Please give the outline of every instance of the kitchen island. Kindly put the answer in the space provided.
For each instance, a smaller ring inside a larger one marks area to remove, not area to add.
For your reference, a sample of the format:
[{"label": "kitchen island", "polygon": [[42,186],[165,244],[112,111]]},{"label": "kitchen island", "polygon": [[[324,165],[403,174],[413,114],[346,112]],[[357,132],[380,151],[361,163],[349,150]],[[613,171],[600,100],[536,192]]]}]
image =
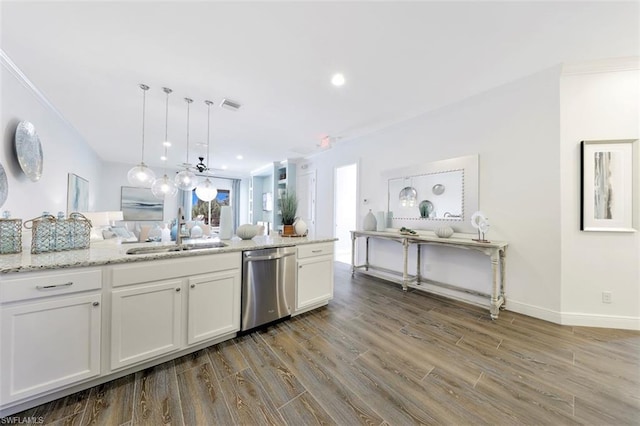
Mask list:
[{"label": "kitchen island", "polygon": [[292,316],[326,305],[333,296],[333,238],[257,237],[251,240],[225,240],[226,247],[202,248],[197,244],[207,244],[211,240],[189,241],[190,250],[127,254],[131,248],[163,247],[160,243],[118,244],[113,241],[93,243],[90,249],[32,255],[28,252],[0,256],[0,377],[0,416],[5,416],[167,361],[235,337],[240,330],[242,267],[243,252],[276,247],[295,247],[295,292],[290,310]]}]

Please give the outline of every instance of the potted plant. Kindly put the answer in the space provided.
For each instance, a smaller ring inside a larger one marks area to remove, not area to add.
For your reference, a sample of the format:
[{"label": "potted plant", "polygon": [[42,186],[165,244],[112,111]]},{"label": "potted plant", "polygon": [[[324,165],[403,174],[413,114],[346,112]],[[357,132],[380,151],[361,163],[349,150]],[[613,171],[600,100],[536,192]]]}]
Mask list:
[{"label": "potted plant", "polygon": [[281,195],[280,202],[280,206],[282,217],[282,223],[284,226],[283,230],[282,235],[295,235],[295,233],[293,225],[296,219],[296,214],[297,210],[298,202],[295,192],[286,191]]}]

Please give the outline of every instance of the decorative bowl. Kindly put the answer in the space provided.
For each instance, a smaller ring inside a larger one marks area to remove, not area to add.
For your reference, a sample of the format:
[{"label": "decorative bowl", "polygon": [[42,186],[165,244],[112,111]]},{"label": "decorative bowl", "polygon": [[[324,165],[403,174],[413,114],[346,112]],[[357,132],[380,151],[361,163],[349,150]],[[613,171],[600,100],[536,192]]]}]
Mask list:
[{"label": "decorative bowl", "polygon": [[440,238],[448,238],[452,236],[454,232],[454,231],[451,227],[445,226],[444,227],[440,227],[436,229],[435,229],[434,233]]}]

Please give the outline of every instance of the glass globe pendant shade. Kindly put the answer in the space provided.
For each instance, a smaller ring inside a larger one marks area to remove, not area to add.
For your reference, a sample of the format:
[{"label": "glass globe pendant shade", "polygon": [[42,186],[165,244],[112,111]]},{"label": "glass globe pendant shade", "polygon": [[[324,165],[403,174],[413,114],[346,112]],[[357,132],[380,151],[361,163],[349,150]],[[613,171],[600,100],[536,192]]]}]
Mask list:
[{"label": "glass globe pendant shade", "polygon": [[128,181],[132,186],[141,187],[148,187],[152,184],[155,179],[155,175],[153,171],[142,162],[135,166],[128,171],[127,177]]},{"label": "glass globe pendant shade", "polygon": [[196,175],[192,172],[186,169],[177,174],[175,177],[175,183],[178,189],[185,191],[190,191],[194,189],[198,184],[198,179]]},{"label": "glass globe pendant shade", "polygon": [[170,180],[166,174],[161,178],[155,179],[151,187],[152,193],[156,198],[163,199],[167,196],[173,196],[177,193],[177,189],[176,185],[174,181]]},{"label": "glass globe pendant shade", "polygon": [[195,190],[196,195],[201,201],[209,202],[216,198],[217,194],[217,189],[208,178],[206,180],[198,185]]},{"label": "glass globe pendant shade", "polygon": [[417,201],[417,191],[412,187],[406,187],[401,190],[399,195],[399,199],[401,203],[401,206],[406,207],[408,206],[411,207],[415,206]]}]

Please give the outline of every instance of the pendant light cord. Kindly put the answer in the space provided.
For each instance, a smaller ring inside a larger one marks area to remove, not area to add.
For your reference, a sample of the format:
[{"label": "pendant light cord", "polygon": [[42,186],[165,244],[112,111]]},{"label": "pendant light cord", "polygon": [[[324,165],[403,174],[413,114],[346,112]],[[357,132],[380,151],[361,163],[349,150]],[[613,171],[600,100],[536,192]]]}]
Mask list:
[{"label": "pendant light cord", "polygon": [[163,87],[163,90],[166,94],[165,117],[165,137],[163,145],[164,147],[164,155],[165,159],[164,174],[166,178],[166,170],[167,170],[166,166],[168,158],[167,159],[168,149],[167,143],[168,141],[168,125],[169,95],[173,91],[169,88]]},{"label": "pendant light cord", "polygon": [[186,160],[186,164],[189,164],[189,132],[190,112],[190,105],[193,101],[192,99],[188,98],[184,98],[187,103],[187,147]]},{"label": "pendant light cord", "polygon": [[148,86],[144,84],[140,84],[139,86],[143,91],[143,96],[142,119],[142,145],[141,160],[141,164],[144,164],[144,151],[145,131],[145,115],[146,107],[146,91],[149,90],[149,86]]},{"label": "pendant light cord", "polygon": [[208,112],[207,133],[207,167],[209,167],[210,163],[209,164],[210,154],[210,109],[213,102],[208,100],[205,100],[205,104],[206,104],[208,108]]}]

